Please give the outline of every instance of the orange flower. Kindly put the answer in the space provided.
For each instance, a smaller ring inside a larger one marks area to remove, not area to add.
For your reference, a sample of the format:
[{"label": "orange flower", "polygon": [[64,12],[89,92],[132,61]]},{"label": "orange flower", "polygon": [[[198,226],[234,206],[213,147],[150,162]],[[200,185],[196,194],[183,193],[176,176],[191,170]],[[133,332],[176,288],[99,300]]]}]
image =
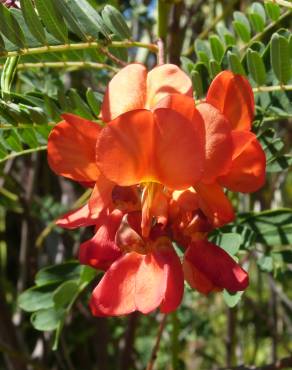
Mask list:
[{"label": "orange flower", "polygon": [[[254,111],[253,93],[249,82],[242,76],[236,75],[228,71],[222,71],[213,81],[207,93],[206,101],[198,105],[197,109],[203,119],[206,134],[205,145],[205,155],[206,159],[201,179],[193,185],[198,197],[199,206],[214,226],[221,226],[233,220],[234,216],[232,206],[222,190],[222,186],[234,191],[238,191],[246,193],[253,192],[261,188],[265,181],[265,171],[266,161],[264,152],[254,134],[250,132]],[[157,106],[170,108],[178,112],[187,119],[192,119],[194,107],[192,99],[176,94],[165,97]]]},{"label": "orange flower", "polygon": [[101,111],[101,117],[104,122],[111,121],[123,113],[138,109],[151,109],[163,98],[169,94],[178,93],[189,96],[193,95],[192,83],[189,77],[178,67],[172,64],[168,64],[160,65],[148,72],[145,66],[136,62],[125,67],[115,75],[108,85],[104,98]]},{"label": "orange flower", "polygon": [[181,263],[172,246],[171,240],[158,230],[153,229],[149,239],[145,240],[141,237],[141,215],[138,213],[133,213],[124,216],[123,220],[116,234],[115,240],[121,251],[123,251],[123,255],[114,262],[105,273],[103,277],[93,292],[90,305],[93,314],[97,316],[102,316],[106,315],[115,316],[128,314],[137,310],[145,314],[149,313],[158,307],[160,307],[161,312],[167,313],[175,310],[180,303],[183,295],[184,285],[184,278]]}]

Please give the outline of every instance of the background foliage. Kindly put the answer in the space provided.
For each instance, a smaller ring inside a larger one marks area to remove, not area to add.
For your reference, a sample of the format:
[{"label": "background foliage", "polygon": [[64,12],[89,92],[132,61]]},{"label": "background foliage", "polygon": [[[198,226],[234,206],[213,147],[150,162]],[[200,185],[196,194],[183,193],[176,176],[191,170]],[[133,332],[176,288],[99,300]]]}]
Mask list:
[{"label": "background foliage", "polygon": [[126,318],[92,318],[87,306],[90,292],[100,276],[88,267],[81,266],[74,260],[80,242],[91,236],[88,230],[68,232],[55,227],[54,220],[61,214],[85,201],[88,194],[71,182],[53,175],[47,165],[46,148],[48,134],[63,112],[72,112],[86,118],[98,120],[100,105],[107,81],[124,63],[135,60],[154,67],[157,35],[166,41],[168,60],[181,66],[193,78],[196,100],[203,99],[210,82],[219,71],[228,69],[247,76],[254,89],[257,110],[254,128],[265,150],[268,162],[266,186],[259,192],[251,195],[231,195],[238,214],[236,221],[213,234],[216,242],[241,261],[250,274],[251,284],[244,294],[230,295],[226,292],[205,297],[187,288],[181,309],[168,317],[155,365],[157,369],[252,369],[252,365],[259,369],[292,368],[292,297],[291,293],[292,271],[292,157],[291,153],[292,133],[292,65],[291,2],[285,0],[257,2],[247,0],[159,1],[157,6],[156,1],[40,0],[0,3],[0,58],[1,70],[0,127],[0,313],[0,368],[7,370],[44,369],[89,370],[144,369],[149,361],[161,318],[158,312],[148,316],[134,314]]}]

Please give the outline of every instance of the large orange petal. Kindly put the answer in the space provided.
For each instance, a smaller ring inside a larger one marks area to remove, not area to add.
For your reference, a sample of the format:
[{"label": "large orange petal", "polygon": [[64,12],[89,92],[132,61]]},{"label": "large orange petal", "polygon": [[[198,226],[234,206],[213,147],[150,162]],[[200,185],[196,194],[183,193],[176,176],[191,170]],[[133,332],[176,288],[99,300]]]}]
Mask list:
[{"label": "large orange petal", "polygon": [[112,207],[112,192],[114,187],[114,183],[110,181],[101,174],[99,174],[95,185],[89,200],[88,204],[90,215],[90,217],[94,218],[98,218],[101,213],[105,210]]},{"label": "large orange petal", "polygon": [[67,213],[61,217],[56,221],[56,225],[60,227],[68,229],[72,229],[84,226],[96,225],[99,220],[96,218],[91,217],[91,213],[88,206],[88,202],[85,205],[75,210],[71,211]]},{"label": "large orange petal", "polygon": [[168,313],[174,311],[178,307],[181,302],[183,296],[184,288],[184,278],[183,274],[182,267],[180,260],[173,248],[171,242],[167,243],[163,237],[162,243],[160,243],[154,253],[156,259],[162,263],[166,264],[167,268],[166,290],[165,291],[163,300],[160,306],[161,312]]},{"label": "large orange petal", "polygon": [[171,64],[164,64],[156,67],[149,72],[147,76],[147,95],[146,108],[152,108],[164,97],[169,94],[173,94],[178,93],[190,96],[192,96],[192,81],[180,68],[175,65]]},{"label": "large orange petal", "polygon": [[48,162],[52,170],[58,174],[76,181],[87,182],[95,181],[97,179],[99,172],[95,160],[95,151],[96,141],[102,128],[99,125],[95,123],[71,114],[64,114],[63,117],[65,120],[57,124],[50,133],[48,141]]},{"label": "large orange petal", "polygon": [[136,310],[135,296],[136,276],[138,270],[143,260],[143,255],[133,252],[124,255],[112,264],[94,290],[91,297],[90,306],[93,314],[97,316],[103,315],[116,316],[128,314]]},{"label": "large orange petal", "polygon": [[245,77],[235,74],[229,71],[224,71],[219,73],[212,82],[208,91],[206,101],[218,109],[229,121],[234,130],[250,130],[254,115],[254,97],[252,89],[248,81]]},{"label": "large orange petal", "polygon": [[185,254],[185,259],[187,262],[188,269],[194,268],[192,279],[199,270],[199,276],[191,280],[187,279],[191,285],[194,284],[193,287],[204,293],[207,293],[212,290],[217,290],[217,288],[226,289],[231,292],[242,291],[247,288],[249,282],[248,275],[245,270],[240,267],[231,256],[220,247],[205,240],[200,240],[191,243]]},{"label": "large orange petal", "polygon": [[179,113],[187,119],[192,121],[197,118],[196,117],[197,113],[194,99],[192,97],[180,94],[171,94],[167,95],[158,102],[153,109],[154,110],[161,108],[168,108],[174,110]]},{"label": "large orange petal", "polygon": [[232,221],[235,217],[232,205],[224,193],[221,187],[216,183],[210,184],[198,183],[195,187],[198,195],[199,207],[208,218],[213,226],[220,227]]},{"label": "large orange petal", "polygon": [[143,182],[159,182],[171,188],[181,188],[188,187],[199,179],[203,170],[204,162],[203,122],[199,114],[194,122],[188,121],[178,113],[169,109],[158,109],[153,113],[146,110],[138,110],[126,113],[109,123],[103,130],[97,143],[97,164],[103,174],[110,180],[122,186],[127,186]]},{"label": "large orange petal", "polygon": [[223,176],[218,179],[221,185],[233,191],[247,193],[259,190],[265,184],[265,175],[266,159],[265,154],[255,135],[250,132],[244,132],[236,131],[232,133],[234,150],[232,164],[230,170]]},{"label": "large orange petal", "polygon": [[231,128],[230,124],[226,119],[219,111],[211,105],[206,103],[203,103],[196,106],[204,121],[206,134],[206,143],[205,147],[206,153],[206,159],[204,171],[202,179],[203,181],[208,183],[212,182],[220,175],[226,172],[231,165],[232,155],[232,145]]},{"label": "large orange petal", "polygon": [[152,311],[158,307],[162,301],[164,297],[166,289],[167,277],[167,267],[165,263],[161,261],[157,261],[156,256],[152,253],[148,253],[150,254],[144,255],[140,266],[136,276],[135,301],[137,309],[138,310],[143,313],[146,314]]},{"label": "large orange petal", "polygon": [[140,109],[144,108],[146,100],[146,88],[147,68],[141,64],[136,63],[128,65],[119,71],[113,78],[108,85],[104,98],[101,110],[101,117],[103,121],[107,122],[112,120],[121,114],[136,109]]},{"label": "large orange petal", "polygon": [[120,249],[115,242],[115,236],[122,219],[123,213],[118,210],[114,210],[105,220],[103,224],[99,227],[93,238],[85,242],[80,245],[79,254],[79,259],[80,263],[104,270],[108,268],[112,263],[120,257],[122,253]]}]

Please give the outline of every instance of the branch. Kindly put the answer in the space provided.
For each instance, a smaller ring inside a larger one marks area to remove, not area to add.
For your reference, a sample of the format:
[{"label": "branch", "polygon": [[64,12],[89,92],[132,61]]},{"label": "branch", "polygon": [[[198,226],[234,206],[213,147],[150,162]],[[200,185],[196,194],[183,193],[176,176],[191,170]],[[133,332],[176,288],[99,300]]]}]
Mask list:
[{"label": "branch", "polygon": [[284,0],[275,0],[276,3],[282,6],[292,9],[292,3],[288,1]]},{"label": "branch", "polygon": [[[60,62],[46,62],[26,63],[22,63],[18,64],[17,68],[18,70],[34,68],[68,68],[81,69],[90,68],[99,70],[102,69],[106,69],[114,72],[118,72],[118,68],[105,64],[86,61],[72,61],[66,62],[68,61]],[[0,69],[3,69],[4,65],[0,65]]]},{"label": "branch", "polygon": [[[35,47],[17,50],[15,51],[6,52],[0,53],[4,56],[9,57],[21,55],[30,55],[46,53],[51,53],[69,51],[75,50],[92,49],[100,49],[106,46],[96,42],[85,42],[83,43],[73,43],[58,45]],[[106,47],[117,48],[131,48],[136,47],[141,48],[145,48],[154,53],[157,53],[157,47],[155,44],[147,43],[132,41],[113,41]]]},{"label": "branch", "polygon": [[4,162],[9,159],[13,158],[27,154],[33,153],[38,151],[42,151],[47,149],[47,146],[45,145],[43,146],[39,146],[41,147],[27,149],[17,152],[13,152],[4,157],[0,159],[0,163]]},{"label": "branch", "polygon": [[292,85],[277,85],[273,86],[260,86],[256,88],[253,88],[253,92],[256,93],[266,92],[283,91],[292,91]]},{"label": "branch", "polygon": [[164,315],[161,321],[158,331],[155,344],[152,351],[151,357],[148,363],[146,370],[153,370],[159,348],[162,335],[166,322],[167,318],[167,314],[164,314]]}]

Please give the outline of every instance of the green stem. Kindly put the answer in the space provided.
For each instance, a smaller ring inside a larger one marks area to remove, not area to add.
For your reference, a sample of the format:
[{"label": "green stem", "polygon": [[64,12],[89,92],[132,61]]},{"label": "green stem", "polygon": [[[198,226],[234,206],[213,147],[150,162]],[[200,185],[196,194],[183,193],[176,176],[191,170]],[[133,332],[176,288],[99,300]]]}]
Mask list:
[{"label": "green stem", "polygon": [[[67,51],[90,49],[95,49],[104,48],[104,46],[99,43],[95,42],[86,42],[82,43],[76,43],[57,45],[36,47],[23,49],[19,50],[2,53],[3,56],[9,57],[21,55],[30,55],[46,53],[51,53]],[[141,48],[145,48],[152,52],[156,53],[158,49],[155,44],[147,43],[132,41],[113,41],[106,47],[117,48],[131,48],[136,47]]]},{"label": "green stem", "polygon": [[180,329],[179,321],[176,310],[175,312],[171,313],[172,330],[171,337],[171,343],[172,363],[172,369],[174,370],[179,368],[179,357],[178,359],[179,351],[179,337],[178,339],[179,333],[179,327]]},{"label": "green stem", "polygon": [[292,3],[288,1],[284,0],[275,0],[276,3],[282,6],[292,9]]},{"label": "green stem", "polygon": [[[43,146],[42,146],[35,148],[26,149],[19,152],[13,152],[4,157],[0,159],[0,163],[5,162],[7,160],[20,156],[27,154],[30,154],[38,151],[42,151],[47,149],[47,146],[45,145]],[[13,128],[12,126],[11,128]]]},{"label": "green stem", "polygon": [[[46,62],[26,63],[22,63],[18,64],[17,69],[43,68],[72,68],[81,69],[85,68],[98,69],[96,70],[102,69],[106,69],[115,72],[117,72],[119,69],[109,65],[100,63],[90,62],[86,61],[82,61],[74,62],[76,61],[68,62],[63,61],[61,62]],[[0,69],[3,69],[4,65],[0,65]]]},{"label": "green stem", "polygon": [[160,38],[165,42],[167,36],[168,30],[168,18],[171,5],[164,0],[158,0],[157,3],[157,13],[158,11],[157,20],[157,32],[158,38]]}]

